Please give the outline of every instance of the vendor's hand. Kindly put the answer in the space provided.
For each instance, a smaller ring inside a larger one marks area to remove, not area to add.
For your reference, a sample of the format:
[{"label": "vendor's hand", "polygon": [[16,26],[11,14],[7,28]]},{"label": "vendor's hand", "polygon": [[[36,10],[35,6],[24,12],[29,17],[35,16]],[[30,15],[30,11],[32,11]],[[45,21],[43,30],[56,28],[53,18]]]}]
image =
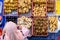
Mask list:
[{"label": "vendor's hand", "polygon": [[2,33],[2,37],[6,32],[6,30],[3,29]]},{"label": "vendor's hand", "polygon": [[20,30],[22,30],[22,26],[18,25],[17,28]]}]

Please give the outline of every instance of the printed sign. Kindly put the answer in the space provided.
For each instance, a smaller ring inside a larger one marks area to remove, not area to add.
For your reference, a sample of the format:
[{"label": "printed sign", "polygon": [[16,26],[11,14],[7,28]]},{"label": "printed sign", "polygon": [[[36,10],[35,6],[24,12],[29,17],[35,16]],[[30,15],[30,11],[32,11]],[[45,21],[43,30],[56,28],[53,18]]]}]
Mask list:
[{"label": "printed sign", "polygon": [[60,0],[56,0],[56,12],[59,16],[60,14]]}]

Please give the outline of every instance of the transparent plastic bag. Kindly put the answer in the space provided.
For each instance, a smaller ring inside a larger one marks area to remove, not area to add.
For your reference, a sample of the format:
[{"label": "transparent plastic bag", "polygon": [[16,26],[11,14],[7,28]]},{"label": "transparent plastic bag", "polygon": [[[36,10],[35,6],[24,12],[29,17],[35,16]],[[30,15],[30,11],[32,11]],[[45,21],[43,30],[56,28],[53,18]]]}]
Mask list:
[{"label": "transparent plastic bag", "polygon": [[[22,33],[19,31],[18,32],[17,25],[15,23],[11,22],[7,22],[5,25],[4,29],[3,30],[3,34],[6,34],[5,35],[5,36],[3,40],[24,40],[23,37]],[[4,32],[5,32],[6,33],[4,33]]]}]

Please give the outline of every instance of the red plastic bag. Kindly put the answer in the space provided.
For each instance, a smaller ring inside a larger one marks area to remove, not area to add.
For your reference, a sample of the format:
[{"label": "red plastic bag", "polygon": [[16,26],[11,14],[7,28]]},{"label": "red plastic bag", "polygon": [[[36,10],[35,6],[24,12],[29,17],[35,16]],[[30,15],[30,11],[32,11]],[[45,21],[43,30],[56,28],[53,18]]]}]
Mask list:
[{"label": "red plastic bag", "polygon": [[59,35],[58,40],[60,40],[60,36]]},{"label": "red plastic bag", "polygon": [[2,28],[0,28],[0,37],[2,34]]}]

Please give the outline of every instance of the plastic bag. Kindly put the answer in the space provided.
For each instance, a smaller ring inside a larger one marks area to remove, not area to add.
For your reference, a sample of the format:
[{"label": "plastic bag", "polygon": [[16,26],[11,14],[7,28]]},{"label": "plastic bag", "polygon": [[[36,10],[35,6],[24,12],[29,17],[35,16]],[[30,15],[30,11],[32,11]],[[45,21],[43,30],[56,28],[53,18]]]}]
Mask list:
[{"label": "plastic bag", "polygon": [[5,34],[4,40],[24,40],[23,37],[22,33],[19,31],[18,32],[17,25],[15,23],[11,22],[7,22],[5,25],[4,29],[3,30],[3,34]]}]

